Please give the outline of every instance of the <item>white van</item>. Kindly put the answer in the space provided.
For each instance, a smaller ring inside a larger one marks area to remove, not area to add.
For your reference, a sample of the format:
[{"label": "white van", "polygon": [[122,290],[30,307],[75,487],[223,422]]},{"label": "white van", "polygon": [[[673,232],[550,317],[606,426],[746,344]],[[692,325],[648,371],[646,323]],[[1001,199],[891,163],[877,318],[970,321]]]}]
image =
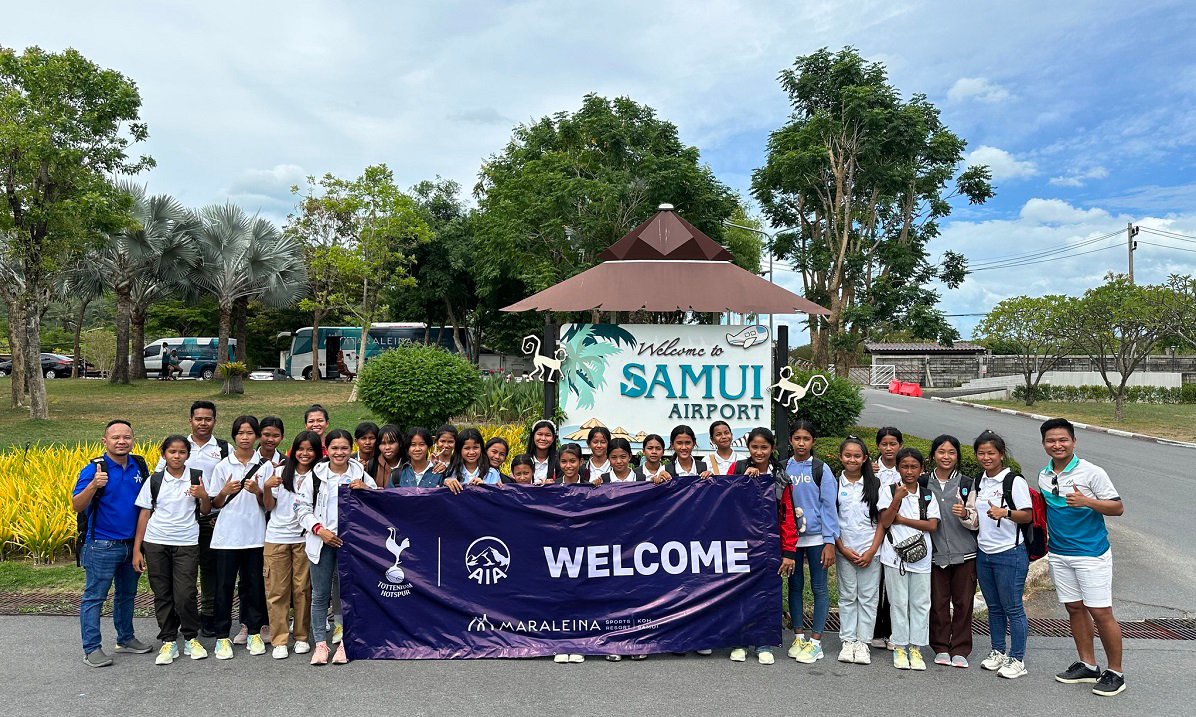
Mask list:
[{"label": "white van", "polygon": [[[161,371],[164,346],[167,351],[176,351],[180,361],[179,367],[182,371],[180,378],[193,378],[203,380],[211,380],[216,374],[218,337],[171,337],[157,340],[145,346],[143,355],[147,376],[155,379]],[[236,340],[230,337],[227,361],[233,361]]]}]

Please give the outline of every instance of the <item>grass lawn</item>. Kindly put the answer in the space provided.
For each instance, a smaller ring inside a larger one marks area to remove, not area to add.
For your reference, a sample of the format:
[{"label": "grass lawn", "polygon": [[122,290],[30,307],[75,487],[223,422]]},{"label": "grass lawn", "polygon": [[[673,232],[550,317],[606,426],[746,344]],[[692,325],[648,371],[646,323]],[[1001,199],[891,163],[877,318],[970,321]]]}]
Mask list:
[{"label": "grass lawn", "polygon": [[1183,441],[1196,441],[1196,404],[1126,404],[1124,408],[1125,420],[1119,422],[1114,419],[1114,407],[1113,403],[1093,402],[1038,402],[1029,407],[1019,401],[977,401],[983,404],[1047,415],[1065,417],[1071,420]]},{"label": "grass lawn", "polygon": [[138,439],[160,440],[171,433],[188,433],[188,409],[193,400],[210,399],[217,405],[218,417],[216,435],[227,440],[232,418],[241,414],[281,416],[286,426],[288,439],[301,428],[304,409],[314,403],[321,403],[330,411],[332,427],[351,430],[362,420],[377,420],[362,403],[346,403],[351,390],[351,384],[326,381],[246,381],[244,395],[223,396],[220,381],[192,381],[160,382],[156,380],[136,381],[127,386],[114,385],[98,379],[57,379],[46,382],[52,419],[48,421],[29,420],[27,410],[9,408],[11,377],[0,379],[0,450],[10,447],[23,447],[27,442],[68,444],[98,440],[106,423],[116,416],[130,420]]}]

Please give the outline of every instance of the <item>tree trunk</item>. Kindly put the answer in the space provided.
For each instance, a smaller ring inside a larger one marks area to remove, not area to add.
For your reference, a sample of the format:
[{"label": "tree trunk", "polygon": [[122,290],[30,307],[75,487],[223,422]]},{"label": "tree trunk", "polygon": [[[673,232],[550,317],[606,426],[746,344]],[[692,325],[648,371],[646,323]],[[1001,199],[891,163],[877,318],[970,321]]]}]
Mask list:
[{"label": "tree trunk", "polygon": [[75,323],[73,341],[73,351],[72,378],[78,378],[81,371],[86,375],[81,354],[81,332],[86,310],[92,299],[85,299],[81,301]]},{"label": "tree trunk", "polygon": [[27,403],[25,364],[23,360],[24,352],[24,314],[20,301],[20,297],[15,297],[8,305],[8,334],[13,368],[11,386],[11,404],[13,408],[25,407]]},{"label": "tree trunk", "polygon": [[219,306],[219,321],[217,355],[217,367],[228,362],[228,352],[231,324],[232,307],[221,302]]},{"label": "tree trunk", "polygon": [[49,416],[45,382],[41,369],[40,355],[41,351],[40,328],[41,319],[39,293],[36,286],[29,279],[24,294],[24,344],[23,349],[30,418],[48,420]]},{"label": "tree trunk", "polygon": [[132,301],[130,288],[126,285],[116,287],[117,304],[116,319],[116,339],[115,362],[110,382],[114,384],[129,384],[129,337],[132,308]]},{"label": "tree trunk", "polygon": [[1117,422],[1122,422],[1124,419],[1124,409],[1126,388],[1124,383],[1122,383],[1117,390],[1115,398],[1115,415],[1114,417]]},{"label": "tree trunk", "polygon": [[147,318],[147,310],[136,305],[132,307],[130,319],[131,323],[130,373],[130,379],[143,379],[147,377],[144,359],[145,339],[145,325]]},{"label": "tree trunk", "polygon": [[238,343],[234,349],[234,357],[236,361],[248,364],[247,354],[248,342],[248,334],[247,321],[249,309],[249,298],[238,299],[234,304],[232,322],[232,337],[236,339]]},{"label": "tree trunk", "polygon": [[456,349],[459,354],[464,357],[469,358],[465,348],[459,337],[459,324],[451,304],[447,298],[443,298],[447,314],[451,325],[453,342]]},{"label": "tree trunk", "polygon": [[320,381],[320,375],[318,362],[319,350],[318,334],[323,312],[319,311],[313,311],[311,343],[311,368],[309,374],[310,380],[315,381]]}]

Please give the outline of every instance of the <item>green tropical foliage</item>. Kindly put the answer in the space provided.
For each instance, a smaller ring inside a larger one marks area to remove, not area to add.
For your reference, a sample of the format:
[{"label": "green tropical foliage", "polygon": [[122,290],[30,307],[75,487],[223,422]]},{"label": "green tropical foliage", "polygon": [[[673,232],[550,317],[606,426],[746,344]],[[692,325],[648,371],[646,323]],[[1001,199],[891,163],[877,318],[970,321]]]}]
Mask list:
[{"label": "green tropical foliage", "polygon": [[576,395],[578,409],[588,409],[594,406],[596,393],[606,386],[607,382],[605,374],[608,357],[621,352],[620,344],[624,344],[629,348],[634,348],[637,342],[630,332],[614,324],[579,324],[570,327],[561,339],[567,355],[562,364],[564,383],[572,394]]}]

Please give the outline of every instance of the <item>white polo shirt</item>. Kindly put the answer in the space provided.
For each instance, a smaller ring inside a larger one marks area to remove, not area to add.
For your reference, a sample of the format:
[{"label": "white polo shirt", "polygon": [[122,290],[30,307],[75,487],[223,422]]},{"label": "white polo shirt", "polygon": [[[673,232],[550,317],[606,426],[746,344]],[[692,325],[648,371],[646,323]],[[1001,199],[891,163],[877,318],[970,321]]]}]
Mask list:
[{"label": "white polo shirt", "polygon": [[190,495],[190,470],[184,466],[182,477],[176,477],[165,471],[159,492],[156,509],[152,507],[151,480],[144,480],[135,503],[140,508],[153,511],[147,524],[143,542],[173,546],[189,546],[198,544],[199,526],[195,516],[197,505],[196,499]]},{"label": "white polo shirt", "polygon": [[608,475],[610,483],[621,483],[636,482],[636,475],[634,469],[629,469],[626,478],[618,478],[612,469],[603,475]]},{"label": "white polo shirt", "polygon": [[[908,526],[894,523],[890,528],[891,544],[888,537],[882,540],[880,554],[882,564],[895,568],[899,566],[899,561],[893,545],[915,535],[922,535],[927,545],[927,556],[914,564],[905,563],[906,572],[923,573],[931,573],[933,547],[930,534]],[[904,498],[899,509],[899,515],[908,519],[921,520],[919,505],[920,491],[916,490]],[[927,519],[942,519],[938,503],[932,494],[928,494],[930,500],[926,501],[927,509]],[[879,500],[882,507],[891,505],[894,492],[893,486],[881,487]]]},{"label": "white polo shirt", "polygon": [[[264,547],[266,524],[264,509],[258,502],[258,497],[244,488],[223,505],[214,529],[211,544],[212,549],[235,549]],[[242,464],[233,452],[217,465],[206,485],[209,495],[215,496],[230,479],[240,480],[250,477],[246,475],[250,468],[262,461],[256,451],[246,464]],[[268,461],[253,474],[260,487],[274,470]]]},{"label": "white polo shirt", "polygon": [[[275,501],[275,506],[266,525],[265,542],[276,544],[298,544],[304,542],[304,533],[295,511],[296,496],[302,491],[302,487],[309,478],[309,474],[296,472],[293,480],[294,492],[289,491],[281,484],[270,489]],[[280,477],[284,468],[279,467],[276,472]]]},{"label": "white polo shirt", "polygon": [[885,466],[882,460],[878,460],[876,474],[880,481],[882,486],[891,486],[901,482],[900,474],[895,466],[890,468]]},{"label": "white polo shirt", "polygon": [[708,465],[715,467],[714,472],[719,475],[728,475],[739,458],[738,454],[733,450],[730,459],[724,459],[719,455],[717,450],[710,452],[709,457]]},{"label": "white polo shirt", "polygon": [[542,484],[547,480],[549,472],[549,458],[539,459],[532,453],[532,458],[534,466],[533,484]]},{"label": "white polo shirt", "polygon": [[651,481],[660,476],[668,474],[663,461],[655,472],[649,472],[645,467],[641,466],[641,469],[647,481]]},{"label": "white polo shirt", "polygon": [[979,549],[985,553],[991,555],[1009,550],[1022,540],[1018,535],[1018,525],[1011,519],[994,520],[987,515],[991,504],[1013,510],[1032,508],[1031,498],[1027,481],[1019,476],[1014,478],[1012,489],[1014,506],[1002,506],[1004,480],[1010,469],[1005,468],[995,477],[982,476],[976,487],[976,504],[979,530],[977,540]]},{"label": "white polo shirt", "polygon": [[[188,435],[187,439],[190,446],[190,454],[185,463],[186,467],[200,470],[203,474],[205,485],[210,478],[214,468],[222,459],[219,444],[215,436],[210,436],[208,441],[201,445],[197,443],[192,435]],[[165,458],[161,457],[153,471],[165,470],[166,465]],[[232,446],[229,450],[231,455]]]},{"label": "white polo shirt", "polygon": [[838,482],[838,515],[840,530],[840,538],[845,546],[858,553],[862,553],[870,548],[875,534],[876,526],[871,519],[868,506],[864,499],[863,482],[862,478],[853,482],[846,479],[845,475],[841,475]]}]

